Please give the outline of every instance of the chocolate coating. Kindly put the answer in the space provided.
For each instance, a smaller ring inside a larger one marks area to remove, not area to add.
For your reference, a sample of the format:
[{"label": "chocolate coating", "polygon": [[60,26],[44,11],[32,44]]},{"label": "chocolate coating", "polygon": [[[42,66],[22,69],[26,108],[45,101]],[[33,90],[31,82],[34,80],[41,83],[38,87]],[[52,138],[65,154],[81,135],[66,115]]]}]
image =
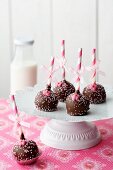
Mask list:
[{"label": "chocolate coating", "polygon": [[27,165],[27,161],[31,160],[35,158],[39,155],[39,150],[37,144],[33,141],[32,140],[26,141],[25,139],[25,143],[26,144],[22,145],[18,143],[15,145],[14,144],[13,150],[13,154],[16,160],[21,162],[22,161],[26,161],[26,163]]},{"label": "chocolate coating", "polygon": [[[86,115],[89,109],[89,105],[90,103],[89,102],[84,96],[77,92],[77,93],[76,92],[71,94],[67,97],[66,101],[66,105],[67,113],[68,114],[72,116],[77,116]],[[73,94],[74,96],[76,93],[79,97],[77,100],[73,100],[72,98]]]},{"label": "chocolate coating", "polygon": [[100,104],[106,101],[106,94],[105,90],[103,86],[99,84],[96,84],[96,88],[94,89],[92,89],[90,85],[84,88],[83,93],[83,94],[86,98],[87,99],[89,100],[91,104]]},{"label": "chocolate coating", "polygon": [[[56,96],[52,90],[50,89],[52,88],[47,87],[47,89],[41,91],[36,95],[35,100],[35,105],[38,110],[46,111],[47,112],[51,112],[57,110],[58,100]],[[46,94],[47,92],[47,96]]]},{"label": "chocolate coating", "polygon": [[58,82],[57,86],[53,89],[53,90],[57,97],[60,102],[65,102],[68,95],[70,95],[70,94],[75,92],[75,87],[69,82],[65,80]]}]

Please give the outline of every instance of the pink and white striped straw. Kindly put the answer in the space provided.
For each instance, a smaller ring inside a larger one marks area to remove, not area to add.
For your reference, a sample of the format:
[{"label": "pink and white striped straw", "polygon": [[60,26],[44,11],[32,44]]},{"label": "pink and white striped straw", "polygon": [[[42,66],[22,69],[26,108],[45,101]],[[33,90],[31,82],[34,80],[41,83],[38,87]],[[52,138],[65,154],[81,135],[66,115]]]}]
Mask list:
[{"label": "pink and white striped straw", "polygon": [[53,70],[54,62],[55,58],[53,56],[51,59],[49,71],[49,76],[47,84],[50,86],[51,86],[51,83],[53,74]]},{"label": "pink and white striped straw", "polygon": [[10,98],[12,102],[13,106],[13,110],[15,114],[19,116],[17,107],[15,99],[15,96],[14,95],[10,95]]},{"label": "pink and white striped straw", "polygon": [[[96,51],[95,47],[92,51],[92,66],[93,68],[96,64]],[[95,84],[96,82],[96,69],[94,69],[92,73],[92,84]]]},{"label": "pink and white striped straw", "polygon": [[[12,102],[13,106],[13,110],[15,114],[17,117],[17,121],[15,122],[16,124],[16,128],[19,128],[20,132],[21,135],[22,131],[22,128],[20,122],[18,121],[19,115],[16,103],[15,98],[15,96],[14,95],[10,95],[10,98]],[[16,131],[18,130],[16,129],[15,129]]]},{"label": "pink and white striped straw", "polygon": [[[65,40],[62,40],[61,45],[61,54],[62,60],[65,60]],[[65,68],[63,64],[62,66],[62,77],[64,81],[65,79]]]},{"label": "pink and white striped straw", "polygon": [[79,48],[78,55],[78,60],[77,67],[77,71],[78,75],[76,81],[76,90],[79,90],[80,92],[80,73],[82,61],[82,48]]}]

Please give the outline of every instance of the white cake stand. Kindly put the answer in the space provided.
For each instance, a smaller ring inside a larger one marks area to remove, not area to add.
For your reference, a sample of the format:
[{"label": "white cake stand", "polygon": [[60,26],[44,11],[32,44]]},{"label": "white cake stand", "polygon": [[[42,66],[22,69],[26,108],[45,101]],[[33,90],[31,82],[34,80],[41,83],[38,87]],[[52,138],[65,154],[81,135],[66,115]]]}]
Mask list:
[{"label": "white cake stand", "polygon": [[79,150],[88,148],[92,147],[96,145],[101,141],[101,137],[99,132],[96,126],[92,123],[89,122],[92,121],[99,120],[101,119],[112,118],[113,102],[113,90],[112,88],[107,86],[106,88],[107,96],[107,102],[103,104],[97,105],[91,105],[90,108],[88,115],[84,116],[69,116],[66,112],[65,103],[59,103],[58,108],[58,110],[54,112],[50,112],[36,111],[34,103],[34,99],[36,95],[39,90],[38,86],[33,87],[35,88],[29,87],[22,91],[17,91],[15,96],[16,98],[17,105],[20,111],[23,111],[27,113],[27,114],[31,114],[37,116],[45,117],[47,118],[51,118],[51,120],[46,124],[41,132],[40,137],[41,140],[44,144],[54,148],[66,150]]}]

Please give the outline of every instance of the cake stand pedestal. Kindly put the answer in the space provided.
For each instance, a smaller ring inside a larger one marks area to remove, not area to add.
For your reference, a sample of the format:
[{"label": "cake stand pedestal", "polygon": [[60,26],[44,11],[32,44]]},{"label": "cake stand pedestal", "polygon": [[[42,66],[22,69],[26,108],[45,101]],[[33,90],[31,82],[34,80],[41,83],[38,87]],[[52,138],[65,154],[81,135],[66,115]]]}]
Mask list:
[{"label": "cake stand pedestal", "polygon": [[41,140],[44,144],[54,148],[66,150],[79,150],[89,148],[94,146],[98,144],[101,140],[100,134],[96,126],[92,123],[86,122],[87,121],[79,122],[73,122],[61,121],[52,119],[47,123],[41,132],[40,137]]}]

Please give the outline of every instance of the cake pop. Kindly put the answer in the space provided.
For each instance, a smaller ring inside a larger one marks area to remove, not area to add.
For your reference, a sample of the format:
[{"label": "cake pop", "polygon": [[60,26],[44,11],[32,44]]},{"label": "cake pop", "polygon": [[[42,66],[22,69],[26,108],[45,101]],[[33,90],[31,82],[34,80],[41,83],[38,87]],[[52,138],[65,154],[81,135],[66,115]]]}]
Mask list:
[{"label": "cake pop", "polygon": [[20,140],[14,145],[13,150],[13,155],[16,161],[21,164],[31,164],[35,162],[39,156],[40,155],[38,147],[36,143],[37,142],[35,142],[32,140],[26,140],[22,131],[20,138]]},{"label": "cake pop", "polygon": [[16,130],[15,128],[16,132],[18,129],[18,133],[20,137],[19,141],[14,145],[13,150],[13,155],[16,161],[21,164],[31,164],[35,162],[40,154],[39,151],[37,144],[32,140],[26,140],[22,129],[21,123],[19,119],[19,115],[18,110],[16,104],[15,97],[16,96],[12,95],[10,97],[13,104],[14,109],[13,107],[14,112],[17,117],[15,124],[16,122]]},{"label": "cake pop", "polygon": [[51,81],[53,72],[54,58],[52,58],[50,68],[50,74],[48,79],[48,83],[47,84],[46,89],[42,90],[39,92],[38,93],[35,98],[35,102],[34,100],[36,108],[39,110],[47,112],[51,112],[57,110],[58,100],[56,95],[51,89]]},{"label": "cake pop", "polygon": [[36,95],[35,100],[35,105],[38,110],[41,110],[47,112],[51,112],[57,110],[58,100],[56,96],[52,90],[51,89],[51,85],[47,85],[46,89],[41,91]]},{"label": "cake pop", "polygon": [[92,64],[92,68],[94,67],[93,71],[92,72],[92,83],[86,87],[85,87],[83,91],[83,96],[84,94],[85,98],[89,100],[91,104],[100,104],[106,101],[106,93],[104,87],[100,84],[96,83],[96,66],[95,68],[96,64],[96,49],[93,49],[92,54],[93,59]]},{"label": "cake pop", "polygon": [[68,96],[66,99],[66,104],[67,114],[71,115],[72,116],[77,116],[86,115],[89,109],[89,104],[90,104],[88,100],[80,93],[80,73],[81,67],[82,53],[82,49],[80,49],[79,52],[78,62],[77,69],[77,76],[78,74],[76,81],[76,91]]},{"label": "cake pop", "polygon": [[65,79],[65,42],[66,41],[62,40],[62,45],[61,43],[62,51],[61,52],[62,56],[61,61],[62,59],[62,67],[61,65],[62,69],[62,78],[63,80],[59,81],[61,82],[58,82],[56,86],[53,90],[57,97],[60,102],[65,102],[66,99],[68,95],[69,95],[74,92],[75,92],[75,88],[74,87],[70,82]]}]

